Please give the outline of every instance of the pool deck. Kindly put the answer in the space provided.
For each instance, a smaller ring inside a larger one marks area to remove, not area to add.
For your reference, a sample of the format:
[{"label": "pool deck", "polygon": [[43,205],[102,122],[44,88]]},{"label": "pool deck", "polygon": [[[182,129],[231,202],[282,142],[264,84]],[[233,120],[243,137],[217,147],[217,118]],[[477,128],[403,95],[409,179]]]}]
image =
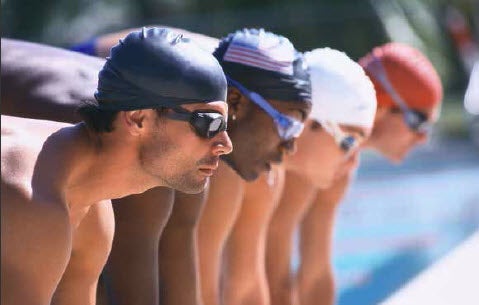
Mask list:
[{"label": "pool deck", "polygon": [[421,305],[425,304],[444,305],[456,304],[467,305],[477,305],[479,301],[479,264],[478,260],[479,256],[479,230],[444,257],[416,277],[397,292],[387,299],[382,305]]}]

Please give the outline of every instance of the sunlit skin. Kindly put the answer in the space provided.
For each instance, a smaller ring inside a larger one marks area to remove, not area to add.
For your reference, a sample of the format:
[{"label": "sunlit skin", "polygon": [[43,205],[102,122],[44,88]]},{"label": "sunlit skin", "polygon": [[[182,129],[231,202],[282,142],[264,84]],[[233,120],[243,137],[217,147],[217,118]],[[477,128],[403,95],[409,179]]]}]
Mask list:
[{"label": "sunlit skin", "polygon": [[[319,190],[327,188],[334,184],[340,173],[355,168],[358,162],[359,146],[353,151],[346,154],[338,145],[332,136],[323,129],[317,122],[310,120],[305,130],[298,140],[297,153],[287,158],[284,166],[286,171],[285,184],[278,207],[274,212],[269,224],[266,251],[266,268],[271,298],[271,304],[296,304],[298,297],[295,290],[296,282],[290,270],[291,256],[291,251],[293,244],[293,234],[298,225],[313,202],[315,195]],[[340,125],[342,132],[355,136],[361,144],[370,135],[370,130],[363,128]]]},{"label": "sunlit skin", "polygon": [[[295,140],[288,145],[281,147],[273,154],[265,164],[264,160],[257,163],[259,170],[263,170],[257,181],[245,183],[243,198],[232,225],[228,240],[224,247],[224,270],[222,270],[223,302],[227,304],[269,304],[269,296],[264,268],[264,248],[267,224],[278,199],[277,197],[283,184],[284,171],[278,166],[288,155],[293,154],[296,149]],[[309,111],[309,107],[298,108],[295,103],[275,102],[270,102],[279,110],[303,122]],[[258,202],[266,204],[258,206]]]},{"label": "sunlit skin", "polygon": [[[300,226],[300,248],[301,258],[297,276],[292,278],[294,285],[291,290],[299,304],[332,305],[335,299],[335,291],[334,276],[331,264],[331,257],[332,237],[336,210],[351,182],[355,166],[353,164],[349,169],[347,165],[341,169],[332,186],[317,191],[308,199],[312,201],[310,208],[305,211]],[[380,106],[377,110],[374,126],[370,136],[361,148],[373,148],[392,162],[399,163],[404,159],[411,150],[427,141],[428,134],[412,131],[405,123],[401,112]],[[414,109],[424,113],[428,116],[431,123],[437,122],[439,114],[439,106],[425,109]],[[313,234],[311,232],[321,232]]]},{"label": "sunlit skin", "polygon": [[[195,271],[200,269],[200,275],[214,273],[213,267],[208,266],[220,264],[222,259],[217,259],[211,254],[205,259],[200,256],[201,265],[197,267],[197,251],[196,235],[198,234],[198,248],[210,252],[221,253],[218,247],[223,248],[224,237],[230,230],[241,202],[244,180],[225,163],[220,161],[220,165],[216,174],[211,177],[209,194],[188,195],[177,192],[173,212],[164,231],[161,236],[158,259],[150,259],[145,246],[140,248],[144,250],[140,256],[149,257],[138,264],[142,270],[148,265],[155,271],[157,261],[160,268],[160,300],[166,304],[196,304],[200,295],[199,284],[200,278],[195,277]],[[271,118],[253,105],[234,88],[230,88],[228,96],[229,112],[228,133],[235,144],[235,151],[250,148],[248,144],[240,141],[258,141],[262,139],[264,143],[244,153],[251,157],[251,161],[243,155],[235,156],[235,160],[241,160],[241,170],[250,173],[255,177],[265,171],[266,167],[283,159],[284,155],[293,151],[295,147],[293,140],[287,143],[281,142]],[[300,120],[304,120],[311,108],[306,103],[272,101],[273,105],[279,110]],[[122,290],[120,295],[127,295],[138,300],[137,292],[144,290],[150,292],[144,295],[157,295],[146,276],[141,277],[145,282],[146,288],[131,289],[133,284],[123,275],[120,288],[130,284],[127,294]],[[143,236],[147,235],[148,244],[155,244],[159,232],[151,226],[137,232]],[[209,225],[201,229],[200,211],[208,224],[219,222],[224,222],[220,230],[210,230]],[[242,131],[245,126],[262,126],[261,131],[253,133],[246,137]],[[135,198],[138,205],[130,204],[131,209],[142,209],[143,203],[142,198]],[[207,297],[204,292],[208,287],[208,282],[201,277],[201,286],[204,300]],[[220,286],[216,276],[213,290],[216,295]],[[122,253],[127,253],[127,238],[124,239]],[[119,269],[121,264],[117,264],[117,273],[126,274]],[[228,198],[229,204],[224,205],[224,198]],[[118,253],[118,262],[122,262],[120,253]],[[206,230],[206,240],[201,238]],[[207,197],[206,207],[202,208]],[[132,270],[136,274],[140,273],[136,270]],[[125,231],[129,224],[125,224]],[[181,282],[181,286],[174,284]],[[130,233],[129,238],[134,238]]]},{"label": "sunlit skin", "polygon": [[[379,107],[376,115],[374,127],[371,136],[366,144],[367,147],[377,151],[392,162],[397,164],[401,162],[413,148],[426,142],[428,137],[428,134],[418,133],[410,130],[404,121],[402,113],[399,111],[393,111],[388,107]],[[439,106],[432,108],[415,109],[427,115],[431,123],[435,123],[439,116]]]},{"label": "sunlit skin", "polygon": [[[92,99],[97,86],[98,70],[104,65],[104,60],[38,44],[30,44],[2,39],[2,85],[2,112],[12,115],[47,119],[74,123],[80,120],[76,110],[83,100]],[[113,242],[112,251],[103,279],[106,279],[110,295],[128,304],[149,304],[158,303],[158,242],[173,208],[174,191],[167,187],[157,187],[145,192],[113,200],[117,234]],[[83,297],[94,295],[85,293],[83,288],[75,289],[97,281],[99,265],[103,265],[110,248],[113,231],[111,227],[98,225],[106,221],[111,221],[111,208],[93,209],[85,217],[92,220],[87,232],[95,231],[95,242],[91,244],[75,242],[74,251],[83,253],[80,260],[71,260],[66,274],[55,296],[55,304],[62,304],[69,295],[68,304],[77,301],[81,304],[87,304]],[[202,188],[218,159],[212,155],[204,155],[203,149],[196,147],[197,137],[194,133],[194,138],[184,137],[178,138],[188,144],[188,148],[196,154],[202,153],[201,159],[191,163],[199,163],[198,172],[192,171],[188,175],[196,188]],[[149,162],[154,156],[153,149],[142,150],[142,162]],[[188,220],[189,204],[184,213],[174,212],[172,218]],[[181,165],[182,155],[177,152],[168,164]],[[179,126],[191,134],[191,128],[187,122],[175,121],[174,126]],[[78,275],[78,270],[91,259],[89,270]],[[104,289],[105,285],[101,285],[100,294],[104,305],[108,301]],[[226,114],[226,109],[223,103],[210,107]],[[64,62],[69,64],[61,65],[51,65],[52,62]],[[185,108],[197,109],[196,105],[186,105]],[[198,196],[184,194],[184,198],[194,198]],[[191,239],[179,240],[183,246]],[[192,207],[192,212],[200,209],[201,205]],[[160,123],[174,121],[161,119]],[[30,56],[37,54],[41,59]],[[103,214],[110,217],[105,220]],[[171,173],[172,169],[164,170]],[[130,259],[136,256],[140,259]],[[150,134],[156,137],[155,133]]]},{"label": "sunlit skin", "polygon": [[[201,284],[204,304],[219,304],[219,280],[221,255],[225,240],[232,228],[243,201],[244,180],[262,179],[262,173],[269,170],[273,165],[282,161],[285,154],[293,152],[295,148],[294,141],[281,143],[270,117],[257,107],[249,107],[250,102],[235,89],[230,87],[228,94],[229,114],[229,127],[228,132],[235,146],[234,153],[224,159],[227,163],[221,162],[217,175],[212,176],[209,196],[198,226],[198,236],[200,252]],[[189,241],[194,239],[197,225],[192,216],[196,212],[201,211],[204,197],[196,196],[183,197],[182,213],[177,209],[179,213],[173,213],[171,217],[178,218],[167,225],[162,237],[162,249],[169,249],[167,254],[160,253],[160,264],[167,257],[172,258],[161,275],[164,282],[175,281],[182,282],[184,287],[194,287],[196,280],[191,274],[195,267],[191,262],[195,249],[187,242],[178,242],[178,235]],[[272,101],[272,105],[284,113],[302,120],[305,119],[310,110],[307,104],[294,102]],[[177,292],[170,289],[168,299],[165,304],[196,304],[196,292],[186,288]],[[121,32],[97,38],[96,46],[97,54],[103,56],[107,54],[110,46],[116,44]],[[205,49],[213,51],[219,41],[213,38],[179,29]],[[123,286],[131,291],[130,295],[134,294],[134,290],[145,291],[137,282],[131,281]],[[256,299],[249,299],[253,304],[260,304]],[[182,214],[189,215],[182,222]],[[185,270],[184,266],[191,266],[192,270]],[[148,236],[156,236],[156,233],[150,232]],[[262,227],[263,219],[257,224]],[[238,296],[238,303],[244,296]],[[117,292],[124,294],[125,289]],[[166,243],[173,243],[169,247]],[[227,199],[228,204],[224,204]],[[267,295],[267,291],[262,293]]]},{"label": "sunlit skin", "polygon": [[[232,145],[225,131],[210,140],[200,139],[186,122],[160,119],[156,111],[147,109],[119,113],[114,123],[114,131],[110,133],[94,134],[82,124],[59,129],[66,125],[2,116],[2,169],[2,212],[2,232],[15,232],[3,235],[2,249],[9,248],[8,252],[2,251],[2,278],[7,279],[2,281],[2,304],[49,304],[52,298],[56,304],[94,304],[95,300],[97,278],[109,253],[114,223],[109,202],[104,203],[106,210],[91,209],[99,201],[139,193],[156,186],[176,187],[191,192],[201,191],[218,162],[220,155],[231,151]],[[203,109],[218,111],[226,116],[228,106],[223,102],[213,102],[209,104],[191,104],[184,107],[190,110]],[[105,244],[99,246],[96,252],[90,251],[88,238],[103,236]],[[58,227],[55,234],[37,229],[47,222]],[[32,216],[32,225],[24,226],[25,220]],[[41,249],[30,251],[38,242],[42,245]],[[29,294],[24,291],[25,283],[30,283]],[[43,124],[52,127],[44,133]],[[44,262],[55,258],[55,265]],[[24,270],[20,276],[17,268]],[[44,266],[39,273],[38,265]],[[28,135],[21,131],[28,130]],[[160,141],[164,146],[159,148]],[[45,273],[50,275],[44,279]]]},{"label": "sunlit skin", "polygon": [[[233,87],[228,94],[231,127],[229,132],[236,149],[228,159],[235,162],[236,173],[229,168],[220,169],[217,177],[212,177],[209,196],[204,208],[198,227],[198,241],[200,264],[201,286],[204,304],[220,304],[220,298],[223,294],[225,304],[240,304],[247,301],[253,304],[263,304],[268,291],[257,292],[248,281],[240,281],[236,280],[245,272],[240,266],[251,261],[249,257],[257,257],[256,248],[250,249],[244,252],[230,251],[225,252],[225,270],[221,269],[223,253],[228,236],[242,236],[235,241],[236,245],[232,243],[227,246],[245,248],[251,237],[246,240],[243,233],[238,234],[238,230],[242,231],[244,226],[254,226],[254,231],[260,233],[265,230],[263,218],[259,219],[252,218],[249,224],[247,219],[254,201],[244,193],[247,184],[239,173],[250,180],[255,179],[265,171],[269,171],[274,164],[279,164],[288,154],[292,154],[296,150],[295,140],[287,142],[281,142],[272,119],[266,113],[250,102]],[[270,104],[282,113],[304,121],[310,110],[310,104],[269,100]],[[264,279],[255,278],[255,283],[260,280],[262,287],[266,288]],[[261,270],[254,269],[253,273],[261,274]],[[229,259],[228,255],[234,255],[236,259]],[[262,266],[264,265],[255,263],[251,266]],[[224,287],[224,291],[220,292],[220,287]],[[236,120],[231,121],[233,114]],[[220,282],[220,273],[223,278]],[[241,222],[236,226],[237,221]],[[240,291],[245,293],[236,293]]]}]

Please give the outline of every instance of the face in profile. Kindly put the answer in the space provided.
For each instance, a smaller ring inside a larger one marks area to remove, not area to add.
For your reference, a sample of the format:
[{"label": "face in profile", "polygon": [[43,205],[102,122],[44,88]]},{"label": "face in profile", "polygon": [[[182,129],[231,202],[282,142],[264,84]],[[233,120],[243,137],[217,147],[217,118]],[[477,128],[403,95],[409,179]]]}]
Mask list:
[{"label": "face in profile", "polygon": [[[272,165],[281,163],[286,155],[294,152],[295,146],[295,138],[288,141],[284,140],[279,136],[278,129],[272,118],[263,110],[251,102],[248,102],[243,116],[230,124],[229,133],[233,142],[235,149],[233,153],[223,157],[228,164],[245,180],[251,181],[257,178],[260,173],[270,170]],[[292,102],[268,100],[269,104],[283,114],[291,117],[300,122],[304,122],[310,111],[310,104],[299,102]]]},{"label": "face in profile", "polygon": [[[299,173],[309,181],[313,186],[323,189],[330,187],[339,176],[347,174],[357,166],[359,150],[370,131],[365,128],[342,125],[337,125],[338,129],[334,133],[330,130],[327,130],[314,120],[308,120],[305,130],[302,135],[298,138],[297,152],[287,158],[286,165],[287,169]],[[350,139],[354,144],[351,148],[341,147],[341,139]]]},{"label": "face in profile", "polygon": [[[369,145],[380,153],[393,163],[401,163],[412,149],[426,142],[429,136],[427,132],[414,130],[406,123],[403,112],[396,108],[385,108],[379,109],[375,122],[373,131]],[[438,112],[438,108],[413,109],[413,110],[423,113],[429,124],[433,124],[437,120]]]},{"label": "face in profile", "polygon": [[[219,131],[210,138],[204,137],[201,132],[187,120],[179,120],[173,110],[167,109],[156,114],[155,119],[150,121],[148,126],[150,131],[143,141],[139,151],[139,161],[143,169],[162,184],[186,193],[197,193],[202,191],[205,187],[209,178],[217,168],[220,156],[231,152],[233,146],[226,130]],[[209,116],[215,119],[219,117],[227,118],[227,104],[223,102],[212,102],[208,103],[202,103],[182,105],[183,116],[189,116],[194,112],[199,113],[203,116]],[[207,129],[213,130],[218,127],[216,123],[210,123],[210,127],[204,124]]]}]

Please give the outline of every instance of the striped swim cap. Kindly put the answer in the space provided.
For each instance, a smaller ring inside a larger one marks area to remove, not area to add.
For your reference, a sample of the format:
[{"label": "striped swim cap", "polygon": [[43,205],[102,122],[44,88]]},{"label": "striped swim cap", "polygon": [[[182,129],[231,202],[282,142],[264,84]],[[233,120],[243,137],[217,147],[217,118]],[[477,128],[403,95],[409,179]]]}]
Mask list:
[{"label": "striped swim cap", "polygon": [[308,71],[301,55],[287,38],[261,29],[244,29],[230,34],[221,40],[218,47],[213,54],[219,61],[226,75],[239,82],[247,88],[260,94],[265,98],[286,101],[310,102],[310,83]]}]

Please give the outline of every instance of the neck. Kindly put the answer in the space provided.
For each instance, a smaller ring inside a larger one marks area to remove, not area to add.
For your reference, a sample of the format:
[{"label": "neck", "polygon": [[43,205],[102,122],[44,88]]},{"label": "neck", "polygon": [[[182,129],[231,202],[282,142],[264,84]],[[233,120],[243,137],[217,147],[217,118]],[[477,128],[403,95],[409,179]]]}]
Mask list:
[{"label": "neck", "polygon": [[71,209],[79,209],[93,204],[102,200],[120,198],[132,194],[140,193],[157,185],[153,179],[141,171],[137,155],[134,150],[135,145],[127,140],[121,141],[117,135],[111,134],[94,134],[86,129],[85,125],[81,124],[73,127],[77,129],[70,140],[75,148],[70,150],[70,155],[66,161],[67,171],[64,188],[66,201]]}]

